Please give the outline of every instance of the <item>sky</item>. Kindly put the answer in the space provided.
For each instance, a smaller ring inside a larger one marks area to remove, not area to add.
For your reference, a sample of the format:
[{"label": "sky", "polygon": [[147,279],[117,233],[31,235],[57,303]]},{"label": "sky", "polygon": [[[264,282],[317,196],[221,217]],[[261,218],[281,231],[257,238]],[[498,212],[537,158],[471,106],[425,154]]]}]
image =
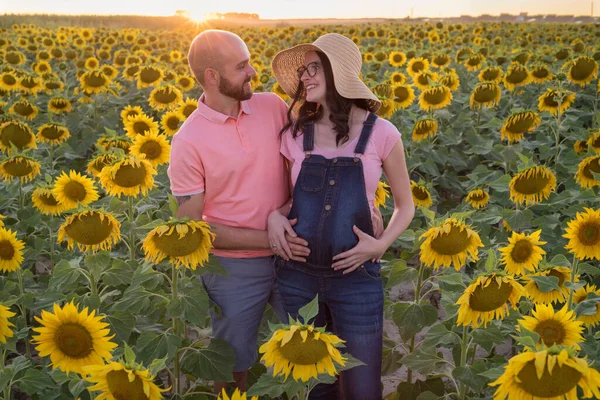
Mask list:
[{"label": "sky", "polygon": [[[475,15],[485,14],[497,15],[503,13],[517,14],[523,12],[531,14],[553,14],[590,15],[592,0],[504,0],[500,1],[474,0],[378,0],[374,1],[354,0],[333,1],[327,0],[316,1],[312,0],[179,0],[162,1],[158,0],[102,0],[96,1],[80,0],[0,0],[0,13],[40,13],[63,14],[131,14],[173,16],[176,10],[186,10],[196,19],[202,18],[206,13],[217,12],[243,12],[259,14],[261,19],[312,18],[374,18],[378,17],[403,18],[407,16],[440,18],[464,15]],[[594,15],[600,15],[600,0],[594,0]]]}]

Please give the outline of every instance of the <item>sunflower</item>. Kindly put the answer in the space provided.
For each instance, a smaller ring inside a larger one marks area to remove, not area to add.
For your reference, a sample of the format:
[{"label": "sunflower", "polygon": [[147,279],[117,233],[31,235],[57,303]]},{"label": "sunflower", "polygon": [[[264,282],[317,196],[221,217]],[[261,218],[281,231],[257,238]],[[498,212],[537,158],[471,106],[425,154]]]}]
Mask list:
[{"label": "sunflower", "polygon": [[187,75],[178,75],[176,78],[176,83],[183,92],[189,91],[189,90],[193,89],[195,84],[195,80],[191,77]]},{"label": "sunflower", "polygon": [[532,68],[530,72],[530,76],[533,83],[542,84],[553,79],[553,74],[547,66],[543,65],[537,65]]},{"label": "sunflower", "polygon": [[47,143],[51,145],[56,145],[64,142],[71,136],[69,131],[66,126],[52,123],[48,123],[43,125],[38,129],[37,135],[37,140],[43,143]]},{"label": "sunflower", "polygon": [[[217,400],[247,400],[247,394],[239,391],[240,390],[236,388],[236,389],[230,398],[225,391],[225,389],[222,389],[222,392],[218,395]],[[252,400],[258,400],[258,396],[254,396],[249,399]]]},{"label": "sunflower", "polygon": [[490,66],[492,67],[487,67],[481,70],[478,76],[479,82],[487,82],[500,83],[503,78],[503,71],[501,67],[495,66]]},{"label": "sunflower", "polygon": [[589,146],[596,153],[600,153],[600,130],[598,130],[592,133],[591,133],[586,142],[585,151]]},{"label": "sunflower", "polygon": [[199,266],[203,266],[208,259],[210,250],[215,236],[211,231],[209,225],[202,221],[187,221],[187,222],[172,220],[152,230],[146,237],[143,242],[143,248],[146,260],[155,263],[159,263],[168,256],[170,261],[177,266],[181,265],[194,270]]},{"label": "sunflower", "polygon": [[459,306],[457,324],[465,326],[471,325],[475,328],[482,326],[486,326],[489,322],[495,319],[504,319],[509,310],[508,301],[515,310],[520,299],[524,294],[524,289],[511,275],[505,275],[492,274],[488,276],[481,276],[468,286],[455,304]]},{"label": "sunflower", "polygon": [[25,247],[25,243],[17,238],[16,232],[7,229],[3,227],[0,227],[0,272],[9,272],[16,271],[20,266],[23,260],[23,248]]},{"label": "sunflower", "polygon": [[144,135],[148,133],[155,133],[155,134],[159,132],[159,126],[157,122],[151,117],[143,113],[128,117],[125,123],[125,127],[126,135],[133,140],[139,135]]},{"label": "sunflower", "polygon": [[529,235],[523,234],[516,232],[512,232],[512,236],[509,239],[509,244],[504,247],[500,247],[499,250],[502,255],[501,261],[505,266],[505,271],[514,275],[522,275],[528,272],[534,272],[537,268],[542,257],[546,252],[539,246],[548,243],[540,240],[541,229]]},{"label": "sunflower", "polygon": [[168,136],[172,136],[178,132],[180,123],[185,120],[185,116],[178,110],[174,110],[168,111],[163,114],[161,118],[160,125],[164,133]]},{"label": "sunflower", "polygon": [[563,237],[569,239],[565,248],[579,259],[591,259],[600,260],[600,210],[596,210],[586,207],[584,212],[577,212],[576,218],[567,222],[568,226]]},{"label": "sunflower", "polygon": [[438,54],[433,57],[432,62],[432,66],[436,67],[437,68],[443,68],[449,65],[451,61],[451,57],[446,54]]},{"label": "sunflower", "polygon": [[452,71],[446,73],[440,78],[439,83],[440,84],[447,87],[453,92],[458,90],[460,86],[460,80],[457,74]]},{"label": "sunflower", "polygon": [[16,315],[17,313],[11,312],[9,308],[5,306],[0,304],[0,343],[6,344],[6,339],[15,336],[13,331],[11,328],[15,326],[8,319]]},{"label": "sunflower", "polygon": [[595,176],[591,173],[600,173],[600,156],[591,156],[582,160],[579,164],[578,170],[575,176],[577,182],[583,189],[594,187],[600,184],[600,182],[593,177]]},{"label": "sunflower", "polygon": [[376,208],[382,206],[387,209],[386,202],[387,199],[390,195],[388,190],[390,186],[384,182],[379,180],[377,189],[375,195],[375,200],[374,204]]},{"label": "sunflower", "polygon": [[491,108],[495,106],[499,103],[501,96],[501,90],[500,86],[496,83],[490,82],[484,82],[476,85],[471,95],[470,100],[470,109],[476,108],[478,109],[484,107]]},{"label": "sunflower", "polygon": [[41,213],[45,215],[58,215],[64,210],[64,206],[60,204],[53,194],[51,188],[41,187],[37,187],[32,193],[32,202],[34,207]]},{"label": "sunflower", "polygon": [[136,157],[148,160],[154,168],[169,162],[170,152],[171,146],[167,139],[164,135],[153,133],[149,133],[146,135],[138,135],[130,149],[132,154]]},{"label": "sunflower", "polygon": [[421,141],[434,136],[438,130],[438,124],[436,120],[432,118],[424,118],[417,121],[414,126],[412,132],[412,140],[416,142]]},{"label": "sunflower", "polygon": [[85,366],[103,364],[104,360],[112,357],[111,353],[118,345],[110,341],[115,335],[109,336],[109,324],[101,321],[104,317],[96,316],[96,310],[89,313],[87,307],[80,312],[75,304],[71,302],[66,304],[62,308],[54,302],[53,313],[43,310],[40,318],[35,315],[35,319],[43,326],[31,329],[40,334],[33,337],[32,343],[34,343],[41,357],[50,356],[53,369],[58,368],[67,373],[72,372],[83,374]]},{"label": "sunflower", "polygon": [[182,94],[180,90],[174,86],[169,84],[164,86],[157,87],[153,89],[149,96],[149,103],[152,108],[159,111],[168,110],[178,107],[182,100]]},{"label": "sunflower", "polygon": [[390,77],[389,80],[390,84],[395,87],[396,86],[402,85],[406,83],[407,78],[406,77],[403,73],[399,72],[393,72]]},{"label": "sunflower", "polygon": [[76,243],[80,251],[84,252],[90,250],[93,252],[100,250],[110,250],[120,240],[120,228],[121,224],[109,213],[93,210],[87,210],[73,214],[68,217],[59,229],[57,242],[62,243],[66,238],[68,250],[73,249]]},{"label": "sunflower", "polygon": [[414,181],[411,181],[411,192],[415,206],[421,206],[427,208],[433,204],[430,192],[428,190],[425,186],[421,185]]},{"label": "sunflower", "polygon": [[16,149],[32,148],[37,149],[37,147],[34,134],[26,123],[21,122],[17,120],[8,120],[0,125],[0,150],[8,153],[12,152],[11,144],[18,148]]},{"label": "sunflower", "polygon": [[510,196],[510,200],[519,205],[524,203],[528,205],[538,203],[548,198],[551,192],[555,190],[557,184],[555,175],[548,168],[541,166],[535,166],[527,169],[519,173],[512,178],[509,184]]},{"label": "sunflower", "polygon": [[129,117],[133,117],[144,114],[143,110],[140,106],[136,106],[128,105],[121,111],[120,116],[121,118],[124,123],[128,120]]},{"label": "sunflower", "polygon": [[451,92],[449,88],[440,84],[439,86],[433,86],[423,90],[419,96],[419,105],[422,110],[426,111],[430,111],[434,109],[444,108],[449,105],[453,97]]},{"label": "sunflower", "polygon": [[106,91],[110,83],[110,79],[100,70],[91,70],[82,74],[79,78],[80,85],[83,91],[88,95],[102,93]]},{"label": "sunflower", "polygon": [[284,375],[285,381],[292,374],[293,380],[307,382],[312,378],[317,378],[319,373],[326,373],[334,377],[337,373],[334,361],[341,366],[345,366],[347,359],[343,357],[337,348],[345,342],[338,337],[325,332],[323,328],[315,328],[311,325],[302,325],[295,323],[285,328],[276,330],[268,341],[260,347],[259,352],[263,354],[262,359],[267,367],[273,367],[273,376]]},{"label": "sunflower", "polygon": [[84,64],[84,68],[88,70],[94,70],[98,68],[99,66],[99,60],[94,57],[89,57],[85,60]]},{"label": "sunflower", "polygon": [[394,86],[393,91],[395,108],[399,109],[404,109],[410,106],[414,102],[415,96],[414,89],[410,85],[406,85],[402,84],[403,85],[398,85]]},{"label": "sunflower", "polygon": [[141,67],[139,65],[135,64],[134,65],[130,65],[124,69],[123,69],[122,73],[123,77],[127,80],[132,81],[136,80],[137,75]]},{"label": "sunflower", "polygon": [[40,163],[31,158],[23,156],[11,156],[0,162],[0,177],[6,181],[11,181],[17,178],[19,179],[21,183],[26,183],[32,180],[40,174],[41,168]]},{"label": "sunflower", "polygon": [[422,71],[425,71],[429,69],[429,62],[427,59],[420,57],[416,58],[413,58],[409,61],[406,69],[409,75],[413,76],[413,77],[417,74]]},{"label": "sunflower", "polygon": [[431,86],[439,80],[439,77],[437,73],[428,70],[424,70],[414,75],[413,78],[414,84],[418,89],[423,90]]},{"label": "sunflower", "polygon": [[406,63],[407,59],[406,54],[400,51],[392,51],[389,55],[388,60],[389,64],[394,67],[398,67],[397,68],[401,67]]},{"label": "sunflower", "polygon": [[501,135],[501,140],[508,139],[509,143],[515,143],[519,141],[523,138],[525,133],[533,131],[540,125],[541,121],[539,114],[533,111],[523,111],[521,112],[514,113],[507,118],[500,131]]},{"label": "sunflower", "polygon": [[600,397],[600,372],[589,366],[586,360],[575,356],[572,350],[556,347],[535,352],[531,351],[526,351],[515,356],[510,359],[503,374],[495,381],[488,385],[493,386],[498,386],[494,395],[494,400],[503,400],[507,398],[511,400],[523,399],[538,400],[578,400],[578,386],[582,389],[583,398]]},{"label": "sunflower", "polygon": [[78,207],[79,204],[83,205],[87,205],[99,198],[97,191],[94,186],[93,180],[70,169],[68,176],[63,170],[60,176],[56,178],[53,187],[52,192],[58,201],[65,206],[65,209],[72,209]]},{"label": "sunflower", "polygon": [[144,88],[158,85],[162,82],[164,73],[162,69],[152,66],[142,66],[137,74],[137,88],[140,89]]},{"label": "sunflower", "polygon": [[484,61],[485,61],[485,57],[481,54],[475,54],[466,59],[463,63],[463,64],[468,71],[475,71],[479,70],[482,66]]},{"label": "sunflower", "polygon": [[454,218],[448,218],[439,225],[431,228],[421,235],[420,239],[426,238],[420,246],[420,261],[429,266],[433,265],[436,270],[440,267],[448,267],[453,266],[458,271],[464,265],[466,261],[476,261],[479,259],[478,254],[478,247],[484,247],[478,234],[467,225],[460,221]]},{"label": "sunflower", "polygon": [[19,90],[26,94],[36,95],[43,90],[42,82],[40,78],[33,76],[29,76],[25,75],[20,78],[18,85]]},{"label": "sunflower", "polygon": [[187,119],[191,114],[194,111],[198,108],[198,100],[191,98],[186,98],[185,101],[182,101],[178,109],[184,116],[184,119]]},{"label": "sunflower", "polygon": [[[525,286],[526,296],[537,304],[564,303],[569,294],[569,289],[564,286],[564,282],[571,282],[570,272],[570,268],[566,267],[554,267],[531,274],[522,276],[524,280],[528,281]],[[540,290],[536,281],[530,278],[532,276],[552,276],[558,278],[558,284],[559,289],[553,289],[547,292]],[[577,276],[575,281],[578,281]]]},{"label": "sunflower", "polygon": [[118,156],[114,154],[110,153],[106,153],[98,156],[94,158],[88,163],[87,168],[87,173],[95,177],[99,177],[100,173],[104,167],[111,165],[118,160]]},{"label": "sunflower", "polygon": [[579,155],[586,153],[588,149],[588,145],[587,141],[579,140],[577,140],[574,144],[574,150],[578,156]]},{"label": "sunflower", "polygon": [[598,64],[593,58],[585,56],[580,56],[570,62],[570,67],[567,74],[567,78],[571,83],[576,84],[583,87],[597,77],[598,71]]},{"label": "sunflower", "polygon": [[72,111],[72,106],[71,102],[67,99],[63,97],[53,97],[48,103],[48,110],[56,114],[64,113]]},{"label": "sunflower", "polygon": [[[109,195],[120,197],[121,195],[137,197],[140,193],[145,196],[149,190],[155,187],[154,176],[157,172],[150,162],[145,159],[140,159],[130,156],[119,160],[111,165],[103,168],[99,175],[99,179],[101,184]],[[161,160],[165,156],[159,156]]]},{"label": "sunflower", "polygon": [[97,140],[96,145],[106,152],[112,149],[122,149],[126,155],[129,153],[129,149],[132,144],[131,140],[126,136],[104,136]]},{"label": "sunflower", "polygon": [[485,190],[481,189],[475,189],[470,191],[467,196],[465,201],[471,205],[474,208],[478,209],[486,206],[489,201],[489,194]]},{"label": "sunflower", "polygon": [[18,101],[13,104],[8,111],[11,114],[19,115],[21,117],[28,120],[32,120],[38,115],[39,109],[34,105],[25,99]]},{"label": "sunflower", "polygon": [[15,74],[14,72],[13,72],[6,71],[1,74],[0,75],[0,89],[5,91],[8,92],[19,89],[19,82],[18,78]]},{"label": "sunflower", "polygon": [[541,111],[547,111],[554,115],[562,114],[571,107],[575,99],[575,93],[568,91],[557,92],[556,90],[547,87],[547,91],[541,95],[538,99],[538,109]]},{"label": "sunflower", "polygon": [[119,400],[123,399],[140,400],[159,400],[163,399],[161,392],[167,391],[159,388],[154,382],[155,377],[151,375],[148,370],[139,365],[130,366],[121,361],[117,362],[114,361],[106,364],[84,366],[85,380],[94,384],[88,390],[100,392],[95,400]]},{"label": "sunflower", "polygon": [[104,75],[110,80],[114,80],[117,76],[119,72],[116,68],[111,65],[106,64],[106,65],[101,66],[100,70],[101,70]]},{"label": "sunflower", "polygon": [[[535,309],[532,313],[534,316],[525,316],[517,321],[524,328],[541,335],[538,349],[542,343],[548,347],[555,345],[573,346],[579,350],[579,343],[583,341],[581,334],[583,330],[583,322],[575,320],[575,312],[568,309],[566,303],[561,310],[556,313],[552,305],[536,304]],[[516,330],[520,330],[518,325]]]},{"label": "sunflower", "polygon": [[[600,289],[596,289],[596,286],[587,284],[586,286],[581,288],[574,292],[573,299],[573,303],[576,305],[587,299],[587,298],[590,293],[594,293],[595,295],[600,296]],[[580,314],[576,319],[580,321],[587,327],[594,327],[600,323],[600,302],[596,302],[596,310],[594,314]]]},{"label": "sunflower", "polygon": [[512,91],[518,87],[527,85],[531,81],[530,74],[528,70],[525,66],[518,63],[512,63],[505,74],[503,80],[505,86],[507,90]]}]

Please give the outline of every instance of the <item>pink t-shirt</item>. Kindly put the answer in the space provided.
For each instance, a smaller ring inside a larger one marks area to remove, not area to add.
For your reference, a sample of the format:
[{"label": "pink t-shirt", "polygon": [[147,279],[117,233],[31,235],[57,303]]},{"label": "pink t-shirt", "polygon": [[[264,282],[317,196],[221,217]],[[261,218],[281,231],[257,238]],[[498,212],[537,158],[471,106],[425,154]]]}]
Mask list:
[{"label": "pink t-shirt", "polygon": [[[205,203],[202,217],[205,222],[266,231],[268,215],[274,210],[282,206],[289,198],[289,186],[284,160],[280,153],[279,133],[287,120],[287,104],[274,93],[255,93],[250,100],[241,102],[240,112],[236,119],[209,108],[203,101],[203,95],[199,100],[198,108],[191,114],[173,137],[168,172],[171,190],[174,196],[181,196],[205,193]],[[212,254],[236,258],[246,258],[272,255],[272,250],[225,250],[213,249]]]},{"label": "pink t-shirt", "polygon": [[[383,162],[388,156],[393,148],[400,139],[401,135],[397,128],[388,120],[377,118],[364,153],[360,157],[362,161],[366,192],[367,198],[371,207],[375,237],[379,237],[383,231],[383,221],[378,208],[374,206],[375,195],[383,170]],[[291,162],[291,170],[292,184],[295,186],[305,155],[303,148],[303,134],[299,133],[297,137],[293,138],[290,129],[283,134],[281,142],[281,153]],[[327,158],[344,157],[354,157],[354,151],[359,139],[360,135],[356,137],[335,150],[322,150],[315,145],[311,154],[321,155]]]}]

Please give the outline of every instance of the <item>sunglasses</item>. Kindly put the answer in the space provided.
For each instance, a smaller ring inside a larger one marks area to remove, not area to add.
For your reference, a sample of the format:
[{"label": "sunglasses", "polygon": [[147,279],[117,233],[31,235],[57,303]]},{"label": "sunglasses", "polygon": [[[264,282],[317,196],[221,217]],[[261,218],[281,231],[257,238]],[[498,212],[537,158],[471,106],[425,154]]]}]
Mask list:
[{"label": "sunglasses", "polygon": [[308,73],[309,77],[314,77],[320,69],[320,65],[317,61],[309,63],[307,66],[300,66],[297,70],[298,78],[301,79],[305,71]]}]

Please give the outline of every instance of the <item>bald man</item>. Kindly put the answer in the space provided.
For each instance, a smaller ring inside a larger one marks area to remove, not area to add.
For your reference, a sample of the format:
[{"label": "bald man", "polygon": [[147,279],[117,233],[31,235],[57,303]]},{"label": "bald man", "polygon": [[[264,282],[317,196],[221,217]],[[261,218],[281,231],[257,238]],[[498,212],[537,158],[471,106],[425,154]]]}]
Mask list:
[{"label": "bald man", "polygon": [[[228,342],[234,350],[236,357],[233,375],[237,387],[244,391],[247,371],[257,360],[257,340],[259,325],[268,302],[281,320],[288,322],[277,292],[274,267],[274,253],[270,246],[267,231],[267,217],[273,210],[289,206],[288,174],[280,150],[279,133],[287,120],[287,104],[274,93],[253,93],[250,82],[256,72],[251,65],[248,48],[238,36],[230,32],[209,29],[199,34],[192,42],[188,55],[189,66],[203,90],[196,109],[187,119],[172,140],[172,147],[168,173],[172,192],[179,204],[178,218],[187,217],[208,222],[214,229],[216,236],[212,252],[227,271],[228,277],[207,273],[202,276],[202,282],[210,297],[221,309],[220,315],[211,312],[213,336]],[[308,254],[307,242],[296,237],[289,245],[293,246],[295,255]],[[215,393],[227,385],[223,382],[216,382]]]}]

